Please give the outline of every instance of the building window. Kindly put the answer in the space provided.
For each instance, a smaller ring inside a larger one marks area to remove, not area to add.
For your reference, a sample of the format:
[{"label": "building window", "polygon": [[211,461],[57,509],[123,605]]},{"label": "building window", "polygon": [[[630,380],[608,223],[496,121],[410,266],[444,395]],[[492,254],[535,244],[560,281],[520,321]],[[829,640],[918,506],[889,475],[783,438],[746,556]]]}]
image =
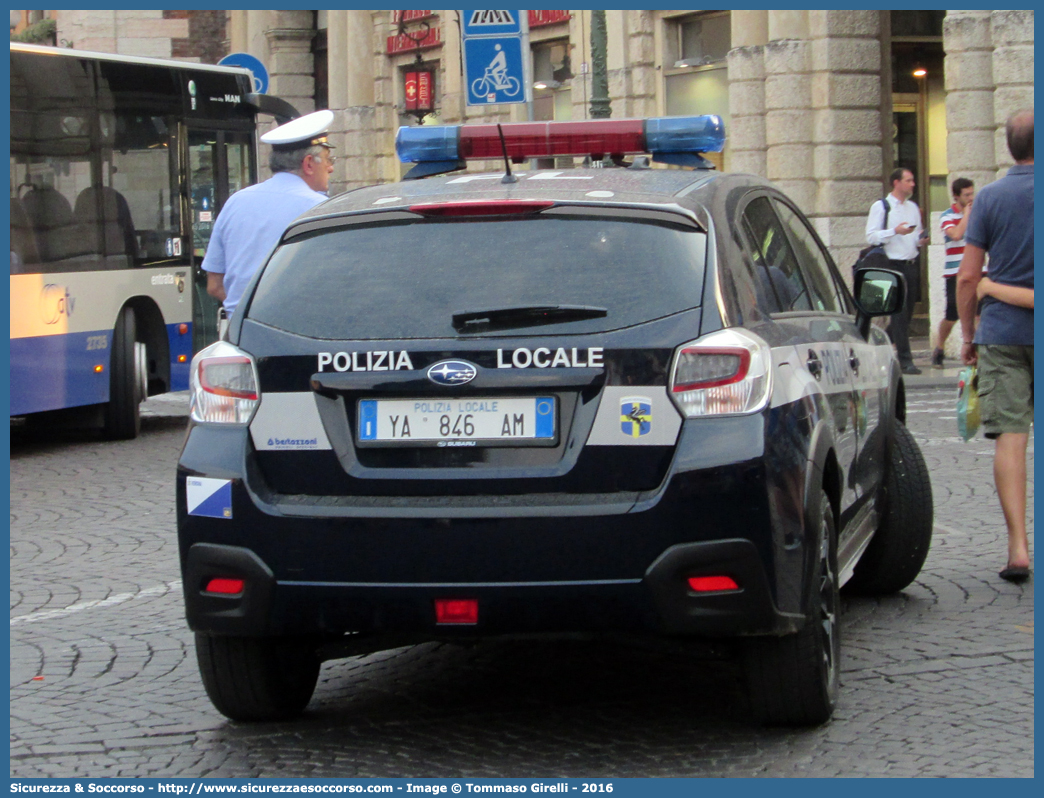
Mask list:
[{"label": "building window", "polygon": [[728,12],[720,12],[684,19],[674,24],[677,41],[675,45],[677,57],[674,64],[675,68],[702,66],[724,61],[730,48],[731,37],[730,26],[730,18]]},{"label": "building window", "polygon": [[891,33],[893,37],[904,37],[908,36],[921,37],[942,37],[942,26],[946,10],[921,10],[901,11],[895,10],[891,12]]},{"label": "building window", "polygon": [[[670,116],[713,114],[721,116],[727,131],[729,123],[728,77],[726,57],[731,47],[730,12],[711,12],[706,14],[666,20],[665,51],[663,55],[665,100],[665,113]],[[720,169],[724,166],[724,154],[711,153],[706,156]]]},{"label": "building window", "polygon": [[572,117],[570,47],[568,39],[556,39],[532,45],[534,92],[534,119],[538,121],[548,121],[552,120],[569,121]]}]

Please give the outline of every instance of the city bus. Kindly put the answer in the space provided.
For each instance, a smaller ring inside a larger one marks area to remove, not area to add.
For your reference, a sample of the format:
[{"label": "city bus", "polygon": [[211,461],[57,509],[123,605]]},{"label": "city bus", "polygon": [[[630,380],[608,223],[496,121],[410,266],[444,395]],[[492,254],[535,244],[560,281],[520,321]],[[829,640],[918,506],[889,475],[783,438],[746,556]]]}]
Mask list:
[{"label": "city bus", "polygon": [[256,125],[259,112],[273,115],[279,123],[298,115],[287,102],[254,93],[251,73],[243,69],[11,43],[10,83],[10,243],[11,281],[10,416],[49,422],[75,417],[76,423],[100,424],[109,438],[133,438],[140,429],[139,403],[149,395],[187,389],[191,354],[216,339],[216,302],[207,295],[200,266],[217,213],[230,193],[257,181]]}]

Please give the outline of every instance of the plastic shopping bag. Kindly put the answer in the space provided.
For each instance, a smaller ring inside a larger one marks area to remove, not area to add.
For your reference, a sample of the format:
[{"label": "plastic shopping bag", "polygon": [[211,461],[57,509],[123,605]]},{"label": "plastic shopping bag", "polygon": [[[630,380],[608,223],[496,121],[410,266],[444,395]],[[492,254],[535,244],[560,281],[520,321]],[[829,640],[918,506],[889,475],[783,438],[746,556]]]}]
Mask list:
[{"label": "plastic shopping bag", "polygon": [[967,366],[961,370],[958,376],[957,397],[956,406],[958,431],[965,443],[975,437],[980,424],[980,416],[977,373],[976,366]]}]

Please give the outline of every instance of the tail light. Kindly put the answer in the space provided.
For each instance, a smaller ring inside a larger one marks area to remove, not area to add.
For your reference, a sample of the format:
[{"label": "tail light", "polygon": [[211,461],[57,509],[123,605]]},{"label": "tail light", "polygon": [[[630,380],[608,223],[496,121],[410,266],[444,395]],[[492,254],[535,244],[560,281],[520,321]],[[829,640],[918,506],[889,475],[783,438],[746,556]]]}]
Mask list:
[{"label": "tail light", "polygon": [[249,422],[260,400],[255,363],[250,355],[225,341],[220,341],[199,352],[192,360],[190,384],[191,398],[190,416],[194,421],[201,422],[229,424],[245,424]]},{"label": "tail light", "polygon": [[766,342],[748,331],[731,328],[713,333],[679,348],[675,356],[670,385],[671,398],[685,417],[698,417],[752,413],[762,409],[767,404],[771,391],[771,358],[770,349]]}]

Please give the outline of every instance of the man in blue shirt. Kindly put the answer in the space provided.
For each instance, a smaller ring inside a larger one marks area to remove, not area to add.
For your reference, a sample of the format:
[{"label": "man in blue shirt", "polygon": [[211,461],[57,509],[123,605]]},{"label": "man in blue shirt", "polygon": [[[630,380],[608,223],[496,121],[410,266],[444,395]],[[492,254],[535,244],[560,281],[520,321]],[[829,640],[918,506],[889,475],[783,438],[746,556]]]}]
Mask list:
[{"label": "man in blue shirt", "polygon": [[957,278],[957,302],[964,340],[962,358],[966,364],[978,364],[978,386],[985,437],[995,439],[994,476],[1008,531],[1008,561],[1000,576],[1011,581],[1024,581],[1030,574],[1026,521],[1026,455],[1029,431],[1033,420],[1033,321],[1032,298],[1028,307],[1010,304],[992,296],[984,297],[979,326],[975,329],[976,290],[987,251],[990,257],[989,278],[996,284],[1033,290],[1034,190],[1033,110],[1014,113],[1006,123],[1007,143],[1015,163],[1006,176],[982,189],[977,195],[966,232],[966,243]]},{"label": "man in blue shirt", "polygon": [[333,112],[322,110],[295,119],[264,134],[261,141],[272,145],[270,167],[273,174],[267,181],[239,190],[227,200],[217,218],[202,267],[208,274],[207,292],[222,302],[225,318],[231,317],[248,283],[272,250],[291,221],[327,198],[328,184],[334,161],[325,134],[334,117]]}]

